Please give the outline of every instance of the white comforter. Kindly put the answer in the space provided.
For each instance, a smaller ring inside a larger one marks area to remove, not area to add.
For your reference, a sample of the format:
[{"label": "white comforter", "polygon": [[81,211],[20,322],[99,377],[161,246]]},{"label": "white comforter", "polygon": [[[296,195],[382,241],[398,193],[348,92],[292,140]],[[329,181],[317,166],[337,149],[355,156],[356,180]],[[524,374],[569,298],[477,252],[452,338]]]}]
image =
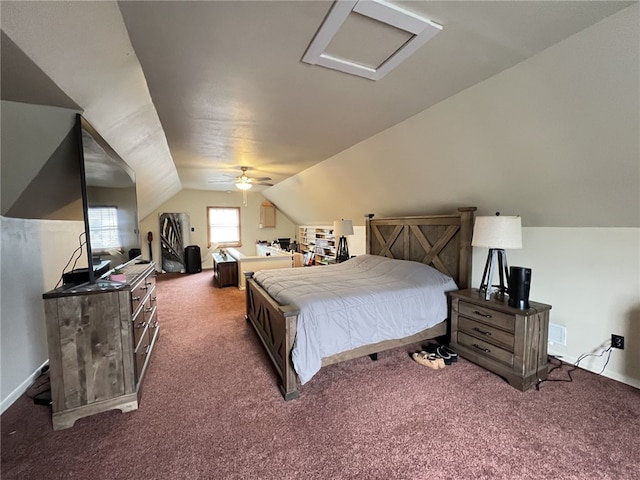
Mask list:
[{"label": "white comforter", "polygon": [[253,278],[281,305],[293,304],[299,308],[297,332],[292,354],[294,367],[302,384],[306,383],[320,369],[322,358],[351,349],[385,340],[402,338],[416,333],[447,319],[447,301],[445,292],[458,289],[453,279],[424,264],[364,254],[337,265],[258,271]]}]

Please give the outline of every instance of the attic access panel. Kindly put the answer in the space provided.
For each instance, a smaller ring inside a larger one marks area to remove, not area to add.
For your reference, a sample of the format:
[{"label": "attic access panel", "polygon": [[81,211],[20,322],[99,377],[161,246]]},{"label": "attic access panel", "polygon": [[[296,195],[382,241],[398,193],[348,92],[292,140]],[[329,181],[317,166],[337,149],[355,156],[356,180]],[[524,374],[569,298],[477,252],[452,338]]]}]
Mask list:
[{"label": "attic access panel", "polygon": [[[385,0],[337,0],[313,39],[302,59],[306,63],[317,65],[373,80],[378,80],[382,78],[442,30],[442,26]],[[355,13],[374,21],[383,23],[408,34],[410,38],[376,66],[371,66],[361,62],[342,58],[327,53],[327,48],[350,15]]]}]

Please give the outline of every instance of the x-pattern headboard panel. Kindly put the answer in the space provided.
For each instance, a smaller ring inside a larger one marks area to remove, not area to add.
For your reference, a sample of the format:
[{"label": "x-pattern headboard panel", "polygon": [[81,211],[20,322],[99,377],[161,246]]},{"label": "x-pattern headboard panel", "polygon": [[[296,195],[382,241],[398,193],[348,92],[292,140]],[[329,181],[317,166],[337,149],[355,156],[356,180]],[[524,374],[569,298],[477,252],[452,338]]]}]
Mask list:
[{"label": "x-pattern headboard panel", "polygon": [[367,253],[399,259],[415,261],[427,264],[452,277],[461,289],[471,287],[471,244],[475,207],[458,208],[458,215],[417,216],[373,219],[371,214],[366,216],[367,242]]}]

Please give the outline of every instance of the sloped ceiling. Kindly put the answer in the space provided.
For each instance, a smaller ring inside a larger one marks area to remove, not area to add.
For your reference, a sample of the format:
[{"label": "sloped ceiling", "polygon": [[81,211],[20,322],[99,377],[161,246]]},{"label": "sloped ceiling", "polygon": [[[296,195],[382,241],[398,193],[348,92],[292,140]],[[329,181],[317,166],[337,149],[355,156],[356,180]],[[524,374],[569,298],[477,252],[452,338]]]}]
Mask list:
[{"label": "sloped ceiling", "polygon": [[[329,183],[334,168],[317,170],[317,164],[349,150],[353,146],[537,54],[636,2],[586,1],[522,2],[413,1],[396,3],[444,26],[444,30],[382,80],[374,82],[300,62],[306,48],[334,3],[330,1],[74,2],[22,2],[2,2],[2,31],[8,38],[70,98],[109,143],[137,172],[141,218],[182,188],[221,190],[233,188],[233,178],[242,164],[251,167],[250,174],[273,177],[280,208],[298,221],[311,220],[310,216],[333,216],[336,212],[293,213],[295,198],[304,199],[304,193],[291,188],[313,174]],[[358,24],[354,32],[340,38],[339,48],[353,41],[353,51],[364,51]],[[361,171],[361,178],[376,177],[376,186],[385,184],[382,170]],[[382,37],[372,36],[363,45],[382,48]],[[321,194],[305,206],[323,209]],[[3,56],[2,76],[13,75]],[[347,176],[353,186],[353,169]],[[442,160],[426,159],[436,165]]]},{"label": "sloped ceiling", "polygon": [[[139,213],[142,218],[181,189],[180,181],[167,144],[163,130],[147,88],[143,72],[132,48],[117,3],[113,2],[2,2],[2,30],[72,101],[83,109],[83,114],[118,153],[137,172]],[[14,74],[13,66],[4,64],[3,57],[2,76]],[[3,100],[14,100],[5,96],[3,91]],[[39,97],[28,103],[41,101]]]}]

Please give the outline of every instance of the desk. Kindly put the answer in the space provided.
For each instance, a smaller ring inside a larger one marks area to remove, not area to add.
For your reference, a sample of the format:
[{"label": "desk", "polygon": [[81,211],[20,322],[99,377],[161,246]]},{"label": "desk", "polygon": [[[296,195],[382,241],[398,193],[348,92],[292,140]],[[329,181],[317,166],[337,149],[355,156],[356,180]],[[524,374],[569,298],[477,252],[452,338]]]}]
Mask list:
[{"label": "desk", "polygon": [[214,253],[213,256],[214,285],[219,288],[237,285],[238,282],[237,263],[235,259],[229,255],[223,257],[218,253]]}]

